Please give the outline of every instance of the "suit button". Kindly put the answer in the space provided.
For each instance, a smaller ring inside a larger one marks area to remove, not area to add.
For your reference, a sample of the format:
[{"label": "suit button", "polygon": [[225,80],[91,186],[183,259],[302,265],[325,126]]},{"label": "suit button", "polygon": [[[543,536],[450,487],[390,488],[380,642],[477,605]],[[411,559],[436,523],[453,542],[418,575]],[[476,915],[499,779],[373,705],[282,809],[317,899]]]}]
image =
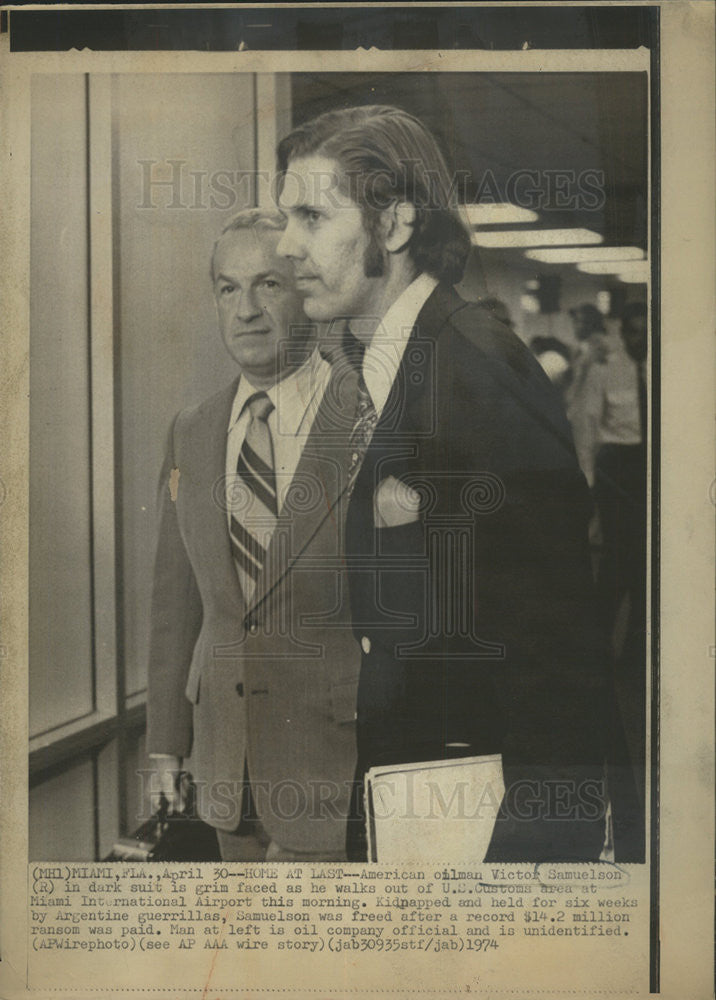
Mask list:
[{"label": "suit button", "polygon": [[244,688],[242,683],[237,683],[236,686],[236,690],[239,696],[243,698],[244,692]]},{"label": "suit button", "polygon": [[371,652],[371,642],[368,636],[363,636],[361,639],[361,647],[364,653],[367,655]]}]

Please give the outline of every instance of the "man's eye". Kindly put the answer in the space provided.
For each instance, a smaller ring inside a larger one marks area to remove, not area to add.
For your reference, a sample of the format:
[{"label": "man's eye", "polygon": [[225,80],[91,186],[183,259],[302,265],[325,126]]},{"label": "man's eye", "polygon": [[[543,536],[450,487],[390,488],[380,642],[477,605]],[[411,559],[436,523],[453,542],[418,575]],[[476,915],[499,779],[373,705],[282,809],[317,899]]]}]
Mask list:
[{"label": "man's eye", "polygon": [[220,285],[219,294],[223,296],[230,294],[234,291],[235,286],[226,284],[221,286]]},{"label": "man's eye", "polygon": [[306,221],[310,224],[315,224],[319,222],[321,218],[321,213],[318,211],[305,208],[303,211],[303,215]]},{"label": "man's eye", "polygon": [[265,279],[263,283],[264,287],[271,290],[279,288],[279,282],[273,279]]}]

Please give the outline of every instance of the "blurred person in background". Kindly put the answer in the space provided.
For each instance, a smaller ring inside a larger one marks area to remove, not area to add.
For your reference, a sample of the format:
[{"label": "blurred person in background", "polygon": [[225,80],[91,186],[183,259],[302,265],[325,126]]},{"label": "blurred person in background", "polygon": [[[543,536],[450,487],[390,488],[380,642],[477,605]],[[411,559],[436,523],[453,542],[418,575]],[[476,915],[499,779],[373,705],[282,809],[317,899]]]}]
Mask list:
[{"label": "blurred person in background", "polygon": [[585,387],[589,373],[594,365],[602,364],[605,357],[605,339],[607,335],[602,313],[592,303],[584,303],[569,311],[573,324],[577,347],[571,359],[571,376],[570,383],[565,392],[565,402],[568,418],[572,427],[575,447],[580,465],[591,488],[594,484],[594,471],[593,460],[595,445],[593,422],[587,416],[585,404]]},{"label": "blurred person in background", "polygon": [[594,495],[601,525],[602,549],[597,572],[597,600],[602,625],[615,647],[615,686],[628,736],[629,753],[642,790],[645,758],[646,689],[647,513],[647,394],[646,365],[648,350],[646,305],[640,301],[626,305],[622,313],[620,331],[609,334],[606,339],[606,359],[601,363],[592,365],[586,377],[583,396],[585,419],[592,427],[593,452],[590,459],[594,474]]},{"label": "blurred person in background", "polygon": [[647,409],[646,364],[647,352],[647,312],[645,303],[636,302],[627,305],[622,314],[620,332],[606,336],[606,357],[603,362],[592,366],[585,379],[584,400],[586,419],[590,424],[594,445],[590,462],[594,470],[594,493],[602,523],[603,551],[597,582],[602,620],[609,633],[613,631],[619,607],[627,593],[631,598],[630,621],[626,645],[643,633],[645,596]]}]

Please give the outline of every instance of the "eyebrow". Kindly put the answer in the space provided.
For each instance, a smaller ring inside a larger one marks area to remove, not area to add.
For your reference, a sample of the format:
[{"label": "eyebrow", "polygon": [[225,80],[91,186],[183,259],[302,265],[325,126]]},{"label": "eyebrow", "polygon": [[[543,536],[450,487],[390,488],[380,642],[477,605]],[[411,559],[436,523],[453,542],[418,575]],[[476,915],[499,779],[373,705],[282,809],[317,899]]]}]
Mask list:
[{"label": "eyebrow", "polygon": [[[271,269],[253,276],[252,283],[257,283],[269,277],[283,278],[284,277],[281,272],[275,269]],[[219,273],[215,279],[215,283],[222,281],[232,284],[237,284],[236,279],[222,273]]]},{"label": "eyebrow", "polygon": [[274,269],[270,269],[266,271],[258,274],[254,276],[253,281],[255,284],[269,277],[283,278],[283,276],[280,271]]},{"label": "eyebrow", "polygon": [[311,198],[285,206],[284,208],[279,208],[279,210],[285,218],[289,212],[290,213],[316,211],[323,214],[325,206],[315,205]]}]

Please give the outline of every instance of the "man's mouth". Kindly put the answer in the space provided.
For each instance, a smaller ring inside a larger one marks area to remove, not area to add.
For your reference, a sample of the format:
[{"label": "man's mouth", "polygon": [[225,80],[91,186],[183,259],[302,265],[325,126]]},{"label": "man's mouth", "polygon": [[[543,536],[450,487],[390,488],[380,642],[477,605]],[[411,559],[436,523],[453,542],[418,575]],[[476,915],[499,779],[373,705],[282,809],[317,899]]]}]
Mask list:
[{"label": "man's mouth", "polygon": [[236,331],[234,335],[237,337],[252,336],[259,336],[268,334],[270,332],[269,328],[253,328],[249,329],[241,329]]}]

